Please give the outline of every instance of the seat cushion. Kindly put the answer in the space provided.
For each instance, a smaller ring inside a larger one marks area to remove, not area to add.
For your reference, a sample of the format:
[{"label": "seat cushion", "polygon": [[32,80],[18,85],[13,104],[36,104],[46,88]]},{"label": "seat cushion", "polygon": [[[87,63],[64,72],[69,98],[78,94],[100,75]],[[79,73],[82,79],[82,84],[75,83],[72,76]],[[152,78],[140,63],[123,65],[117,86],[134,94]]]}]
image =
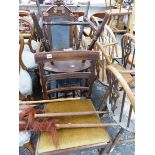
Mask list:
[{"label": "seat cushion", "polygon": [[24,49],[22,54],[22,58],[23,62],[28,69],[33,69],[37,67],[37,64],[35,62],[34,55],[30,50],[27,44],[25,44]]},{"label": "seat cushion", "polygon": [[[108,133],[107,133],[105,128],[76,128],[72,129],[60,129],[58,130],[59,140],[59,145],[57,149],[53,144],[50,133],[44,132],[40,135],[40,138],[38,148],[38,153],[50,152],[64,149],[90,145],[95,144],[101,143],[104,144],[108,143],[110,140]],[[47,112],[71,112],[90,111],[95,111],[95,109],[91,101],[92,100],[84,99],[79,99],[75,100],[59,101],[47,104],[46,107]],[[63,123],[90,123],[100,123],[100,120],[98,115],[96,114],[92,114],[94,115],[76,116],[60,117],[59,120]]]},{"label": "seat cushion", "polygon": [[22,95],[26,96],[31,95],[32,91],[32,80],[28,72],[22,69],[20,70],[19,81],[19,91],[20,91]]},{"label": "seat cushion", "polygon": [[38,46],[38,43],[34,40],[32,40],[31,43],[33,50],[36,50]]},{"label": "seat cushion", "polygon": [[[57,26],[51,26],[51,34],[52,38],[51,42],[52,48],[59,49],[60,49],[70,48],[70,27],[68,26],[61,26],[55,25]],[[52,18],[51,22],[60,22],[65,21],[68,19],[66,18]]]}]

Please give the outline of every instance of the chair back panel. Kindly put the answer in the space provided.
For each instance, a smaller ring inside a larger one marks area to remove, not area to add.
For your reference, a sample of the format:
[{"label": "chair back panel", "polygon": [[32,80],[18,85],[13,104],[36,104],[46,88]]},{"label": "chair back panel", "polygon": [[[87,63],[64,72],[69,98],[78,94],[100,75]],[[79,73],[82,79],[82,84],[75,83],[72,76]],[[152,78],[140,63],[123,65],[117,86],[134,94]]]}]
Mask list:
[{"label": "chair back panel", "polygon": [[[51,31],[50,35],[52,36],[51,43],[53,49],[66,49],[71,47],[71,42],[70,44],[71,39],[70,28],[70,26],[63,26],[55,25],[57,26],[52,25],[54,26],[50,26],[50,33]],[[52,17],[51,22],[56,22],[67,21],[67,19],[62,17],[63,18],[53,18]]]},{"label": "chair back panel", "polygon": [[[99,54],[98,52],[84,51],[76,51],[68,52],[70,51],[61,52],[56,51],[54,52],[47,52],[39,53],[35,54],[35,62],[39,64],[39,68],[41,79],[42,84],[43,92],[44,99],[48,99],[49,94],[54,93],[62,92],[66,92],[71,91],[75,93],[80,93],[80,97],[82,93],[80,92],[87,92],[87,96],[90,97],[93,83],[94,82],[96,78],[95,71],[95,64],[96,62],[99,58]],[[87,70],[90,70],[87,72],[75,72],[63,73],[59,73],[45,74],[44,65],[46,62],[64,61],[64,60],[68,61],[73,60],[90,60],[91,62],[91,67]],[[64,84],[63,87],[56,86],[58,87],[50,89],[49,90],[48,85],[53,81],[59,81],[63,80],[64,83],[72,79],[79,79],[80,82],[76,83],[75,81],[74,85],[69,86]],[[58,98],[57,94],[56,95]]]}]

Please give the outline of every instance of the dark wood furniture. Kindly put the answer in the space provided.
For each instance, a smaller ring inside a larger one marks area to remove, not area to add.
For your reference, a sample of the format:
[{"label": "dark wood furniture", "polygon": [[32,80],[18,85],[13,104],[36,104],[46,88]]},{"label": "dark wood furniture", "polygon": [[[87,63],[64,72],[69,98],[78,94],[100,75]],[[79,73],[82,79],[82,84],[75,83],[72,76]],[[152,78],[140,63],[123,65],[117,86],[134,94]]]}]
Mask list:
[{"label": "dark wood furniture", "polygon": [[[48,99],[48,95],[51,93],[56,93],[57,96],[57,92],[73,91],[73,97],[77,91],[80,90],[81,92],[85,91],[89,91],[88,93],[89,97],[91,93],[92,82],[88,84],[87,82],[84,82],[84,85],[82,86],[78,84],[75,83],[75,86],[67,87],[67,86],[63,88],[62,87],[58,88],[54,88],[53,90],[48,90],[48,84],[53,80],[71,79],[75,79],[73,78],[79,79],[83,79],[81,78],[87,79],[91,77],[93,81],[94,79],[95,81],[95,60],[98,59],[99,54],[98,52],[82,51],[70,51],[60,52],[54,51],[56,52],[51,51],[53,52],[43,52],[35,55],[35,60],[36,62],[39,66],[39,70],[41,79],[41,83],[43,92],[43,95],[44,99]],[[75,70],[71,70],[71,69],[61,72],[56,72],[53,74],[45,74],[44,65],[47,63],[45,62],[57,61],[61,62],[66,61],[71,61],[69,60],[81,61],[81,63],[82,71],[75,72]],[[92,64],[89,67],[89,71],[87,72],[83,72],[83,64],[87,64],[87,60],[88,61]],[[85,60],[85,62],[82,62],[82,60]],[[91,59],[91,63],[90,61]]]},{"label": "dark wood furniture", "polygon": [[[56,6],[51,6],[47,11],[43,13],[42,19],[43,23],[43,32],[34,13],[31,14],[33,20],[37,31],[38,32],[38,36],[42,42],[45,50],[47,52],[50,50],[60,51],[61,49],[62,51],[66,48],[65,47],[61,48],[62,40],[61,42],[57,40],[56,38],[60,39],[62,37],[63,39],[63,36],[69,36],[64,34],[60,38],[60,35],[56,34],[56,35],[53,39],[53,40],[56,39],[55,43],[58,45],[53,48],[52,45],[52,37],[51,28],[55,26],[64,27],[69,26],[74,27],[72,26],[80,25],[80,31],[78,35],[77,36],[74,32],[68,34],[72,34],[71,40],[76,40],[75,41],[76,45],[74,47],[72,46],[67,46],[72,48],[77,50],[80,49],[80,44],[82,39],[83,31],[84,26],[89,25],[94,31],[94,36],[91,41],[87,48],[88,50],[92,50],[94,45],[101,33],[107,20],[108,20],[109,15],[106,15],[100,27],[98,28],[87,18],[89,6],[91,4],[89,3],[88,2],[86,12],[84,13],[83,22],[76,22],[76,21],[78,17],[79,16],[74,13],[70,11],[68,7],[64,5]],[[48,64],[45,68],[47,69],[45,70],[56,72],[56,71],[61,72],[64,70],[66,71],[66,70],[68,67],[71,68],[70,65],[76,71],[80,71],[81,69],[81,67],[79,67],[84,65],[79,61],[75,61],[77,62],[72,61],[68,62],[64,62],[63,65],[63,67],[59,67],[62,66],[62,65],[57,63],[56,61],[56,65],[53,61],[52,64],[48,63]],[[57,20],[64,18],[64,17],[67,18],[67,21],[63,21],[55,22],[49,20],[53,19],[59,19]],[[89,65],[89,63],[85,62],[86,66],[83,67],[83,69],[86,69]],[[70,45],[72,44],[72,41],[70,42],[71,44]],[[75,27],[74,26],[75,29],[74,30],[77,28]],[[77,38],[74,37],[78,36],[77,37]],[[68,42],[70,40],[69,38]],[[61,46],[59,47],[58,47],[59,45]],[[65,68],[66,68],[66,69],[62,69]]]},{"label": "dark wood furniture", "polygon": [[[88,99],[91,95],[92,85],[94,80],[96,79],[95,72],[95,63],[99,58],[99,52],[84,51],[86,52],[73,52],[67,51],[65,52],[47,52],[36,54],[35,57],[36,63],[38,63],[40,71],[42,85],[43,89],[44,97],[46,99],[48,98],[48,94],[54,92],[59,92],[71,90],[75,91],[79,90],[81,91],[85,90],[88,91]],[[43,132],[39,137],[37,145],[36,154],[42,155],[45,154],[66,154],[70,152],[86,150],[93,149],[98,149],[100,154],[104,154],[104,153],[110,144],[110,138],[105,128],[99,128],[101,127],[95,128],[82,128],[81,127],[69,129],[62,129],[58,130],[59,140],[58,148],[54,145],[51,139],[51,134]],[[64,112],[91,111],[95,111],[94,107],[91,100],[82,98],[70,98],[66,99],[58,99],[52,100],[48,100],[48,104],[45,100],[46,110],[49,112]],[[91,69],[87,72],[79,72],[59,73],[52,75],[44,75],[44,63],[48,61],[57,61],[76,60],[91,60]],[[73,78],[87,79],[88,83],[88,86],[79,86],[60,88],[55,89],[51,90],[47,90],[47,83],[51,80],[70,79]],[[93,123],[97,123],[95,124],[101,123],[99,116],[95,114],[96,115],[82,116],[71,116],[63,117],[59,118],[61,122],[66,123],[72,124]]]},{"label": "dark wood furniture", "polygon": [[75,13],[74,15],[73,12],[65,5],[63,6],[58,6],[60,7],[55,6],[51,6],[47,11],[43,13],[43,27],[48,37],[49,43],[50,41],[51,49],[63,49],[72,48],[74,47],[73,42],[73,38],[75,30],[75,26],[62,26],[61,24],[56,25],[52,25],[49,23],[54,22],[52,23],[57,22],[61,23],[66,22],[73,22],[77,21],[78,17]]}]

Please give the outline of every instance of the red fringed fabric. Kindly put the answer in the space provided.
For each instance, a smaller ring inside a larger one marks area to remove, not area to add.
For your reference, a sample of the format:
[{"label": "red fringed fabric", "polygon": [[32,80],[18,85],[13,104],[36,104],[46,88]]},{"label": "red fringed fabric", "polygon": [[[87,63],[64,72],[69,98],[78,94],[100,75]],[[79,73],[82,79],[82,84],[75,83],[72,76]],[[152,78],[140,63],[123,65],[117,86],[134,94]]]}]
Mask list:
[{"label": "red fringed fabric", "polygon": [[39,132],[47,132],[51,133],[52,138],[53,142],[53,143],[57,148],[58,144],[58,133],[56,127],[55,123],[56,124],[60,122],[59,121],[58,119],[42,119],[38,120],[34,118],[35,114],[35,113],[42,112],[44,111],[40,111],[35,109],[31,107],[24,110],[24,111],[20,113],[19,118],[20,121],[27,121],[27,123],[25,124],[19,124],[19,130],[22,131],[29,129],[30,131]]}]

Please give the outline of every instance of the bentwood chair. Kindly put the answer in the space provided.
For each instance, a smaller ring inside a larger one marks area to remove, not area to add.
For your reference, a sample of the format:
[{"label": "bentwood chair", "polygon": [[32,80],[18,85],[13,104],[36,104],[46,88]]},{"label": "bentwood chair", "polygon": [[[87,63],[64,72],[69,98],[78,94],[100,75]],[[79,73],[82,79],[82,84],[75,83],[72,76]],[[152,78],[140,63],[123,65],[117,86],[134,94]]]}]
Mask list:
[{"label": "bentwood chair", "polygon": [[24,37],[25,41],[28,45],[31,51],[31,52],[35,53],[36,51],[37,45],[36,40],[37,42],[37,35],[35,31],[35,29],[32,18],[31,19],[30,13],[29,11],[21,10],[19,10],[19,30],[22,36]]},{"label": "bentwood chair", "polygon": [[[32,80],[29,74],[25,69],[26,69],[26,67],[23,62],[21,58],[21,54],[23,50],[24,46],[24,39],[21,34],[19,37],[20,48],[19,49],[19,100],[24,100],[33,98],[31,97],[32,95]],[[20,131],[19,134],[19,152],[20,154],[25,153],[29,154],[27,155],[32,155],[34,154],[34,150],[32,144],[30,143],[31,133],[30,131]],[[22,110],[19,111],[19,112],[20,113]]]},{"label": "bentwood chair", "polygon": [[[50,113],[79,112],[92,111],[96,111],[90,99],[87,99],[91,96],[91,91],[93,82],[96,78],[95,73],[95,69],[94,67],[95,61],[99,59],[99,52],[90,52],[90,51],[75,53],[77,52],[72,52],[66,51],[68,52],[61,52],[58,54],[55,52],[49,52],[39,53],[35,55],[35,59],[39,66],[40,70],[42,84],[44,97],[46,99],[48,99],[48,94],[51,93],[61,92],[70,90],[77,91],[81,91],[85,90],[88,92],[87,96],[88,98],[73,98],[61,99],[47,100],[41,101],[45,104],[45,108],[47,112],[46,114]],[[105,128],[98,127],[86,128],[83,125],[83,128],[78,127],[78,124],[85,124],[83,123],[89,124],[94,123],[96,124],[101,123],[99,116],[95,114],[87,116],[88,115],[82,116],[67,116],[59,117],[60,122],[70,125],[76,125],[77,127],[70,129],[58,129],[58,146],[55,146],[51,138],[51,134],[47,132],[41,132],[38,141],[36,150],[36,154],[40,155],[47,154],[67,154],[70,152],[86,150],[95,149],[99,149],[100,154],[102,154],[110,143],[110,138]],[[80,72],[60,73],[52,75],[44,76],[43,64],[47,61],[57,60],[60,61],[67,60],[71,59],[76,60],[91,60],[91,66],[89,72]],[[50,90],[47,90],[46,83],[51,80],[70,79],[73,78],[87,79],[89,85],[85,86],[79,86],[59,88],[54,89]],[[35,104],[35,100],[33,103]]]},{"label": "bentwood chair", "polygon": [[[99,110],[108,109],[109,113],[109,115],[112,119],[112,121],[114,121],[120,126],[117,126],[115,130],[119,128],[118,132],[113,139],[112,142],[111,146],[107,149],[107,153],[108,153],[112,152],[114,148],[119,142],[124,144],[126,145],[130,143],[134,143],[135,123],[135,114],[134,116],[135,108],[135,101],[134,90],[130,88],[125,79],[124,78],[114,66],[110,65],[108,66],[107,67],[108,79],[109,85],[107,89],[109,93],[106,92],[103,96],[103,101],[100,106]],[[122,135],[124,134],[130,133],[128,132],[133,133],[129,136],[130,135],[125,135],[123,139],[123,137]],[[119,85],[121,85],[122,89],[120,92]],[[103,117],[104,119],[104,114]]]},{"label": "bentwood chair", "polygon": [[19,96],[20,100],[26,100],[28,97],[29,99],[32,98],[32,80],[30,75],[27,71],[27,68],[24,63],[22,59],[22,54],[24,47],[24,39],[21,34],[19,37],[20,41],[19,39],[20,46],[19,53]]}]

